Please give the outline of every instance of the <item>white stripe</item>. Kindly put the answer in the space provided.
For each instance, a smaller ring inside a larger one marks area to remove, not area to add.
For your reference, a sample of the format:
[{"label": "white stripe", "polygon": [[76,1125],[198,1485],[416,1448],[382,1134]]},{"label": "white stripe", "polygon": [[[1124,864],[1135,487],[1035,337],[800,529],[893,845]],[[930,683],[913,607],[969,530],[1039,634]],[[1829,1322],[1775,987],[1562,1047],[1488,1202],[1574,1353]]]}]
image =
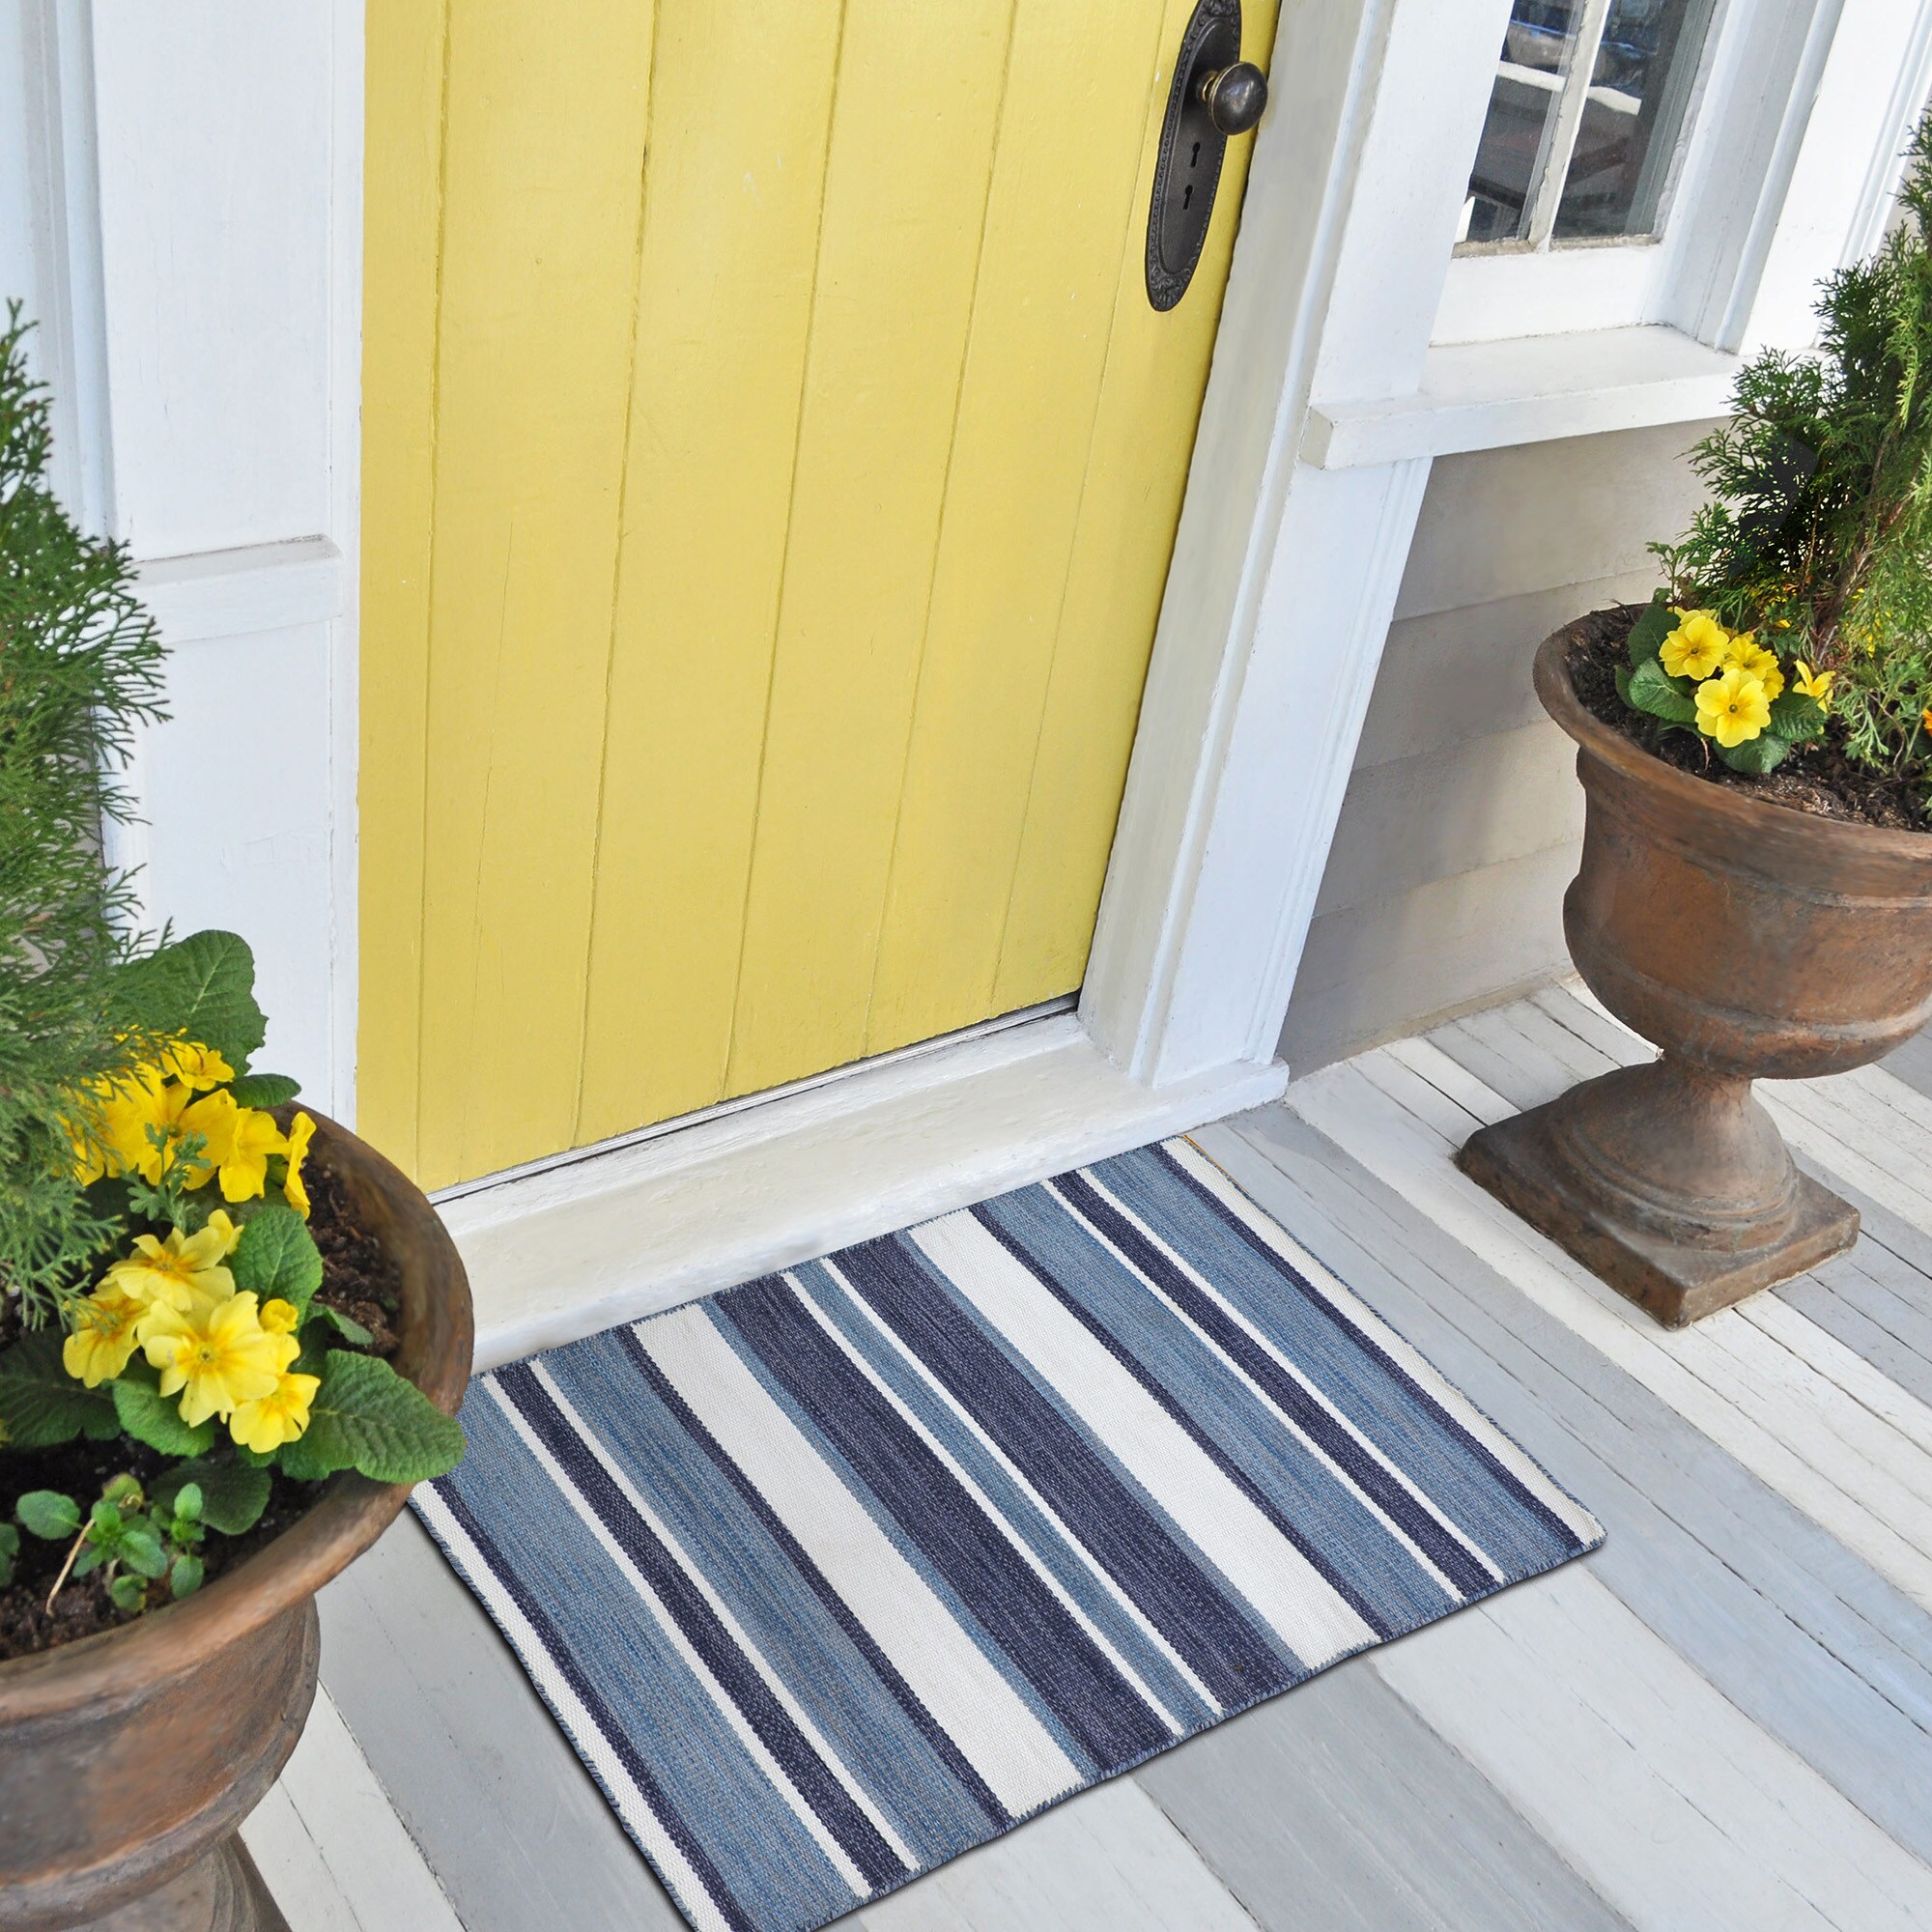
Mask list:
[{"label": "white stripe", "polygon": [[[1246,1386],[1253,1398],[1395,1539],[1450,1598],[1460,1600],[1463,1593],[1373,1497],[1368,1494],[1307,1431],[1287,1414],[1241,1364],[1226,1351],[1170,1298],[1159,1283],[1127,1256],[1065,1196],[1049,1184],[1055,1200],[1201,1343],[1205,1348]],[[1082,1171],[1087,1182],[1207,1295],[1220,1304],[1228,1318],[1248,1332],[1255,1345],[1273,1357],[1282,1370],[1373,1460],[1499,1581],[1503,1573],[1480,1547],[1467,1537],[1320,1389],[1228,1303],[1209,1283],[1090,1171]]]},{"label": "white stripe", "polygon": [[524,1664],[582,1755],[589,1762],[624,1824],[635,1835],[698,1932],[730,1932],[729,1924],[643,1794],[637,1787],[604,1733],[552,1660],[550,1652],[434,1488],[426,1484],[416,1488],[412,1499],[511,1640]]},{"label": "white stripe", "polygon": [[[943,1382],[876,1314],[863,1295],[848,1292],[848,1301],[941,1404],[947,1406],[1050,1522],[1058,1526],[1068,1550],[1079,1559],[1099,1587],[1112,1597],[1209,1709],[1219,1715],[1225,1709],[1128,1594],[1110,1577],[1062,1517]],[[843,1278],[830,1259],[823,1264],[829,1273]]]},{"label": "white stripe", "polygon": [[908,1873],[921,1863],[807,1712],[711,1583],[702,1566],[692,1558],[668,1524],[658,1517],[555,1381],[539,1357],[528,1364],[569,1426],[685,1574],[765,1684],[775,1700],[782,1706],[828,1770],[875,1827]]},{"label": "white stripe", "polygon": [[[782,1277],[821,1330],[891,1406],[1001,1533],[1020,1562],[1030,1569],[1140,1697],[1178,1738],[1186,1725],[1166,1708],[1068,1593],[1013,1525],[951,1454],[837,1328],[791,1272]],[[829,1260],[821,1264],[852,1301],[859,1300],[849,1282]]]},{"label": "white stripe", "polygon": [[730,1695],[688,1639],[652,1586],[614,1539],[592,1507],[494,1378],[485,1377],[482,1383],[536,1461],[605,1550],[766,1777],[861,1902],[874,1889],[790,1778]]},{"label": "white stripe", "polygon": [[1021,1350],[1094,1435],[1307,1664],[1318,1665],[1373,1641],[1376,1634],[1135,1378],[969,1213],[961,1211],[909,1232],[909,1236],[1009,1341]]},{"label": "white stripe", "polygon": [[632,1330],[693,1411],[773,1509],[921,1701],[1009,1811],[1020,1817],[1085,1782],[1082,1773],[851,1492],[741,1360],[701,1303],[669,1312]]},{"label": "white stripe", "polygon": [[1205,1185],[1349,1322],[1401,1368],[1420,1387],[1429,1394],[1461,1430],[1483,1447],[1581,1541],[1591,1543],[1603,1534],[1601,1524],[1548,1476],[1541,1467],[1315,1257],[1251,1203],[1237,1185],[1191,1143],[1178,1140],[1162,1144],[1177,1162]]}]

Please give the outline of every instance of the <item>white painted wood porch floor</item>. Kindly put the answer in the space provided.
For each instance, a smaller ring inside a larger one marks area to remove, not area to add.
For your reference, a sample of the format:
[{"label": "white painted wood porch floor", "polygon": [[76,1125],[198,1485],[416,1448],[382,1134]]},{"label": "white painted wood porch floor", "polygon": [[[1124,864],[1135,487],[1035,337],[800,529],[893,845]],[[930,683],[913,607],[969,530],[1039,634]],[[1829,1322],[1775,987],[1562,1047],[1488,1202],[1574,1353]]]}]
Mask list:
[{"label": "white painted wood porch floor", "polygon": [[[1317,1072],[1272,1105],[1201,1132],[1201,1145],[1605,1520],[1609,1541],[1595,1556],[1367,1656],[1065,1804],[846,1922],[872,1932],[1415,1932],[1932,1927],[1932,1039],[1913,1043],[1882,1069],[1762,1090],[1800,1158],[1862,1208],[1865,1232],[1851,1256],[1680,1335],[1661,1331],[1455,1173],[1448,1154],[1470,1130],[1646,1050],[1574,989],[1554,989]],[[328,1707],[246,1834],[298,1932],[548,1932],[682,1925],[497,1636],[408,1518],[322,1601]]]}]

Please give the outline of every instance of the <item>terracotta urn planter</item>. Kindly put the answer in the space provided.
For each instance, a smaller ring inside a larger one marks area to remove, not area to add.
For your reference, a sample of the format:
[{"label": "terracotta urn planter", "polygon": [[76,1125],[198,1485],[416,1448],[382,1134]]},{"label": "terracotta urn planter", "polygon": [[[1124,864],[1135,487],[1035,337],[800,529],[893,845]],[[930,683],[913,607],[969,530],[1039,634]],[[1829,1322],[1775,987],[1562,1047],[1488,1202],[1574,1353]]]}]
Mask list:
[{"label": "terracotta urn planter", "polygon": [[[276,1540],[187,1599],[108,1633],[0,1664],[0,1928],[99,1927],[116,1932],[286,1932],[237,1834],[237,1828],[273,1782],[298,1742],[316,1688],[319,1634],[314,1593],[374,1541],[401,1509],[409,1491],[347,1473],[331,1479],[317,1504]],[[472,1340],[471,1303],[460,1258],[427,1200],[388,1160],[319,1116],[316,1151],[340,1178],[361,1224],[396,1260],[401,1279],[400,1350],[393,1363],[447,1413],[455,1412],[469,1376]]]},{"label": "terracotta urn planter", "polygon": [[1568,668],[1573,630],[1547,639],[1534,665],[1542,703],[1576,742],[1587,817],[1580,869],[1564,901],[1566,942],[1582,978],[1607,1009],[1662,1050],[1657,1061],[1585,1081],[1551,1102],[1474,1134],[1458,1157],[1464,1171],[1587,1266],[1670,1326],[1681,1325],[1819,1264],[1857,1238],[1857,1210],[1800,1171],[1750,1083],[1844,1071],[1881,1057],[1932,1018],[1932,834],[1889,831],[1812,815],[1673,768],[1595,718],[1576,696]]}]

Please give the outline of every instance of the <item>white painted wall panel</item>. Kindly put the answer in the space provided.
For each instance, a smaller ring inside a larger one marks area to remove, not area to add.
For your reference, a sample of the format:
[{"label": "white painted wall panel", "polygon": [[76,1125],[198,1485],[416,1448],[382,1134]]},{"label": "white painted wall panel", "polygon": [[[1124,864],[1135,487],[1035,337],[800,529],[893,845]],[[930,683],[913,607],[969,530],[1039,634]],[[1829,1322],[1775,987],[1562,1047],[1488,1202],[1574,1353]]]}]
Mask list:
[{"label": "white painted wall panel", "polygon": [[319,534],[328,529],[330,9],[315,4],[262,7],[245,0],[96,0],[93,12],[101,237],[117,531],[145,558]]},{"label": "white painted wall panel", "polygon": [[294,1074],[322,1105],[330,1092],[330,858],[326,811],[328,781],[329,629],[318,624],[271,632],[178,644],[168,661],[169,722],[145,733],[139,775],[146,828],[148,915],[184,932],[211,926],[240,931],[257,952],[258,996],[270,1020],[261,1066]]}]

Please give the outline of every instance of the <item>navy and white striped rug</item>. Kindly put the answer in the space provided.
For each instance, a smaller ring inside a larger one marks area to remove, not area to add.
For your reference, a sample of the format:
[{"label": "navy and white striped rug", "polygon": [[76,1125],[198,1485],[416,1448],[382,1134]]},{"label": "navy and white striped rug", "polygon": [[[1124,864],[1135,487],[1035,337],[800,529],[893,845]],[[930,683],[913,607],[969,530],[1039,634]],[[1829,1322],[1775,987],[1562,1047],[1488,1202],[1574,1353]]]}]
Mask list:
[{"label": "navy and white striped rug", "polygon": [[508,1637],[629,1831],[695,1927],[800,1932],[853,1910],[1027,1817],[1335,1662],[1596,1547],[1598,1524],[1187,1142],[1127,1154],[481,1377],[463,1406],[468,1459],[415,1500],[423,1519]]}]

